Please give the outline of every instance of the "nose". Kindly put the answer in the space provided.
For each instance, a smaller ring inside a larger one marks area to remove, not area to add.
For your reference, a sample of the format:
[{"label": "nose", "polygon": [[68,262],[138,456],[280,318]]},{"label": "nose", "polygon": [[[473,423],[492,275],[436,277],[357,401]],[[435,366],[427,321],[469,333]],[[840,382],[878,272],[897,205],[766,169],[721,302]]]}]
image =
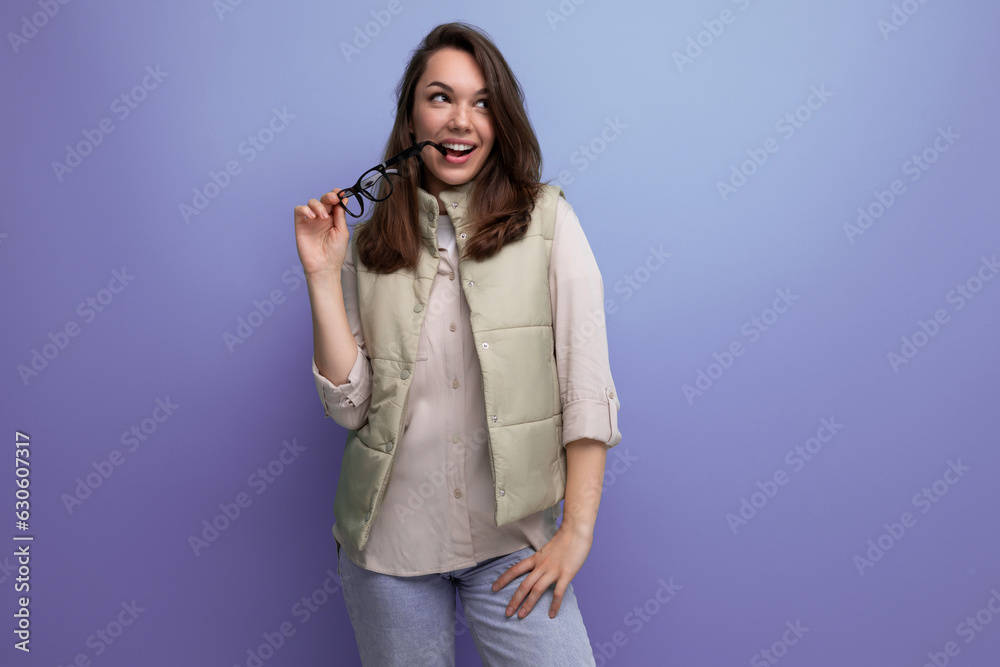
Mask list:
[{"label": "nose", "polygon": [[469,127],[469,112],[463,104],[455,104],[451,116],[451,126],[455,129],[464,129]]}]

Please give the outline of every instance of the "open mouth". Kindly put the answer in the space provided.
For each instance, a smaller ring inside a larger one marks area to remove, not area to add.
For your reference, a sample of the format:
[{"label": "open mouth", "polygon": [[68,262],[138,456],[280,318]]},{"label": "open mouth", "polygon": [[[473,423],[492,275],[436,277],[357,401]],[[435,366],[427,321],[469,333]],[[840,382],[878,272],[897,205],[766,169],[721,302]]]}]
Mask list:
[{"label": "open mouth", "polygon": [[464,162],[467,157],[473,153],[477,147],[473,145],[449,144],[441,144],[447,152],[447,158],[449,162]]}]

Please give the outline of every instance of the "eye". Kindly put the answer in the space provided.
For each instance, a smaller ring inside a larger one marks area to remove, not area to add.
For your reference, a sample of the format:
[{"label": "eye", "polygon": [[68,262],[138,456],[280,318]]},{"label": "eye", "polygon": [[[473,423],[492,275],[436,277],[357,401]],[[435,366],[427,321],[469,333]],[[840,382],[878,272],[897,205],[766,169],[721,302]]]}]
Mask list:
[{"label": "eye", "polygon": [[476,104],[481,103],[483,104],[483,108],[489,108],[488,102],[489,101],[485,98],[478,100]]},{"label": "eye", "polygon": [[445,93],[441,92],[438,92],[433,94],[429,97],[430,101],[435,101],[435,98],[440,97],[446,97]]}]

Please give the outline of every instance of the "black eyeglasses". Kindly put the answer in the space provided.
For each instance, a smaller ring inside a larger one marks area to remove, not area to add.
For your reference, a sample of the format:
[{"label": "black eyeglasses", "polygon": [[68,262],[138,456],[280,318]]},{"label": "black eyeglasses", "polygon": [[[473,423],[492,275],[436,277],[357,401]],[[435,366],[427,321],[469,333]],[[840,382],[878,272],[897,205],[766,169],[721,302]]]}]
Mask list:
[{"label": "black eyeglasses", "polygon": [[429,145],[435,148],[443,155],[447,155],[447,150],[442,146],[432,141],[423,141],[407,149],[365,172],[358,180],[354,186],[341,191],[341,199],[340,203],[348,214],[355,218],[361,217],[364,211],[364,198],[376,202],[383,201],[393,194],[393,186],[389,175],[398,175],[398,170],[390,167],[412,157],[416,156],[422,165],[419,153],[423,148]]}]

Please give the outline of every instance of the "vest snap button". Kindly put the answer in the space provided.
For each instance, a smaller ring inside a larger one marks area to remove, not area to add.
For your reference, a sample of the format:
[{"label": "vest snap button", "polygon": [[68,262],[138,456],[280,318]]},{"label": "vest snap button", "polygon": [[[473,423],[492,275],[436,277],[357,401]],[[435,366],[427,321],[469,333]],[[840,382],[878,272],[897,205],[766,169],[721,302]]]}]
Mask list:
[{"label": "vest snap button", "polygon": [[468,286],[474,286],[474,281],[470,280],[469,282],[468,280]]},{"label": "vest snap button", "polygon": [[505,490],[501,489],[499,492],[500,495],[503,496],[505,495]]},{"label": "vest snap button", "polygon": [[403,380],[407,379],[409,375],[409,371],[407,369],[403,369],[400,376]]},{"label": "vest snap button", "polygon": [[458,204],[457,202],[453,202],[451,205],[452,209],[457,208]]},{"label": "vest snap button", "polygon": [[387,453],[392,451],[393,449],[393,444],[392,442],[388,442],[386,446],[386,451]]},{"label": "vest snap button", "polygon": [[423,305],[418,303],[413,308],[414,312],[421,312],[423,308]]},{"label": "vest snap button", "polygon": [[370,520],[371,516],[371,511],[370,511],[366,514],[365,518],[365,522],[367,522]]},{"label": "vest snap button", "polygon": [[433,212],[429,212],[428,215],[428,220],[429,222],[433,222],[435,219]]},{"label": "vest snap button", "polygon": [[492,418],[492,420],[495,424],[498,420],[498,416],[497,415],[493,415]]},{"label": "vest snap button", "polygon": [[467,238],[466,237],[466,232],[465,234],[464,232],[460,234],[460,238],[463,239]]},{"label": "vest snap button", "polygon": [[489,348],[489,344],[488,342],[484,342],[482,345],[482,346],[484,349],[488,349]]}]

